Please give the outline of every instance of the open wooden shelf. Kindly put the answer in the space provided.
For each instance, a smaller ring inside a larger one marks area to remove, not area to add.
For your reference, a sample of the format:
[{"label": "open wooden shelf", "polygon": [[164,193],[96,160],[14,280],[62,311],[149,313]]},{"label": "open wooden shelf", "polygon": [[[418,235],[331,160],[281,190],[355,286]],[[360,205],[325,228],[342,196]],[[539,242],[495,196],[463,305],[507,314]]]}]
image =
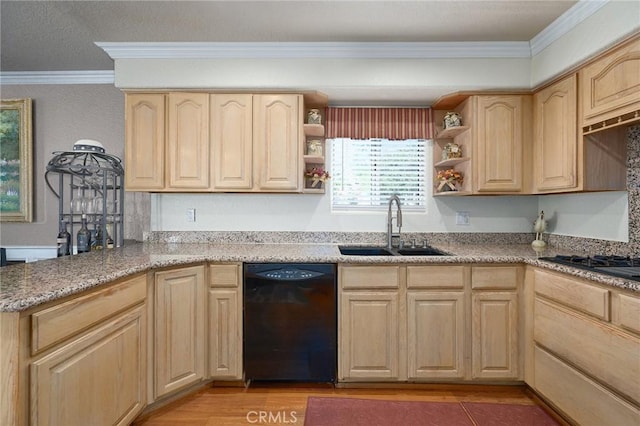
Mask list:
[{"label": "open wooden shelf", "polygon": [[320,194],[324,194],[325,192],[324,186],[323,188],[306,188],[306,186],[303,192],[303,193]]},{"label": "open wooden shelf", "polygon": [[304,127],[304,132],[306,136],[324,137],[324,125],[320,124],[306,124],[305,122]]},{"label": "open wooden shelf", "polygon": [[469,195],[473,194],[469,191],[446,191],[444,192],[435,192],[434,191],[433,196],[461,196]]},{"label": "open wooden shelf", "polygon": [[470,160],[470,158],[468,157],[461,157],[459,158],[453,158],[434,163],[434,167],[447,167],[462,163]]},{"label": "open wooden shelf", "polygon": [[324,156],[304,155],[303,157],[305,164],[324,164],[325,160]]},{"label": "open wooden shelf", "polygon": [[452,127],[445,129],[441,131],[436,135],[435,139],[450,139],[466,131],[471,127],[468,126],[455,126],[457,127]]},{"label": "open wooden shelf", "polygon": [[[325,128],[323,124],[313,124],[303,123],[304,136],[303,154],[302,157],[303,173],[315,166],[324,169],[325,169],[326,154],[325,139]],[[327,182],[324,182],[321,187],[311,187],[306,177],[302,189],[302,193],[324,194]],[[317,139],[322,143],[320,152],[324,155],[313,155],[307,154],[309,140]],[[317,108],[324,111],[324,105],[313,104],[307,104],[305,99],[305,112],[312,108]],[[324,112],[322,112],[322,117],[324,120]]]}]

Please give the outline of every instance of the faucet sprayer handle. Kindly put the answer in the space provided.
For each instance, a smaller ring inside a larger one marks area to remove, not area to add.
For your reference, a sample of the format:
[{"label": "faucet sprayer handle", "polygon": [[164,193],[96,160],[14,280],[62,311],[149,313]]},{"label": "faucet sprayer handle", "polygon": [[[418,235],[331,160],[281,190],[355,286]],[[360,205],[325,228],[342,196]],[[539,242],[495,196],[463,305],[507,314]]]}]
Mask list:
[{"label": "faucet sprayer handle", "polygon": [[400,198],[397,194],[393,194],[390,201],[390,207],[392,203],[394,199],[395,199],[397,206],[397,225],[398,227],[402,227],[402,217],[401,202]]}]

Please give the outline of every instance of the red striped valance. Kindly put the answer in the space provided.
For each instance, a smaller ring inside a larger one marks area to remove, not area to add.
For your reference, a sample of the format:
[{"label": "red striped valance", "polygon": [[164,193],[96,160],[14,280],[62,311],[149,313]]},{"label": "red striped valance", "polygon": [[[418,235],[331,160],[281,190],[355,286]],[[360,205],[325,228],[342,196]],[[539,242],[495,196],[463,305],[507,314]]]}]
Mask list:
[{"label": "red striped valance", "polygon": [[394,140],[415,139],[430,139],[434,136],[433,113],[431,108],[382,108],[328,107],[326,111],[326,127],[325,132],[327,138],[344,138],[359,139],[382,138]]}]

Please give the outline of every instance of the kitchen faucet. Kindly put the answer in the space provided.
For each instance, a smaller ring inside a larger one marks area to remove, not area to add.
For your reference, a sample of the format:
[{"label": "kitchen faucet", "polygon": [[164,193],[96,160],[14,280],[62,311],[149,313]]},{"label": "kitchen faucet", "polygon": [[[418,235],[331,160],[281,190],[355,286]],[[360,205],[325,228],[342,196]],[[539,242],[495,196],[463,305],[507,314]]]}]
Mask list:
[{"label": "kitchen faucet", "polygon": [[[401,241],[402,214],[401,207],[401,202],[399,196],[395,194],[390,197],[388,206],[387,227],[387,248],[391,249],[393,246],[392,241],[393,237],[397,237]],[[397,206],[396,220],[398,228],[397,234],[394,234],[392,228],[392,223],[393,219],[392,212],[392,204],[395,199]]]}]

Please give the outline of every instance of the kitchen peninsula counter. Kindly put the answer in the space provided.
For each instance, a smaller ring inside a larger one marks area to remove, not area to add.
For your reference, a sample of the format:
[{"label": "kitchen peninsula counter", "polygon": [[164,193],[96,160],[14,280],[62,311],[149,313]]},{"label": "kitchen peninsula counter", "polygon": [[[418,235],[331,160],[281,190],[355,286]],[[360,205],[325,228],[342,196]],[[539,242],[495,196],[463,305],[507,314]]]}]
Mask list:
[{"label": "kitchen peninsula counter", "polygon": [[[121,248],[9,266],[0,268],[0,312],[20,312],[38,305],[82,292],[127,276],[157,268],[205,262],[270,262],[293,263],[302,262],[393,264],[512,263],[523,263],[569,274],[599,283],[633,291],[640,291],[640,283],[539,260],[529,244],[433,244],[433,247],[452,255],[448,256],[349,256],[341,255],[337,244],[254,244],[150,243],[134,243]],[[543,256],[553,256],[557,254],[552,248],[544,251]]]}]

